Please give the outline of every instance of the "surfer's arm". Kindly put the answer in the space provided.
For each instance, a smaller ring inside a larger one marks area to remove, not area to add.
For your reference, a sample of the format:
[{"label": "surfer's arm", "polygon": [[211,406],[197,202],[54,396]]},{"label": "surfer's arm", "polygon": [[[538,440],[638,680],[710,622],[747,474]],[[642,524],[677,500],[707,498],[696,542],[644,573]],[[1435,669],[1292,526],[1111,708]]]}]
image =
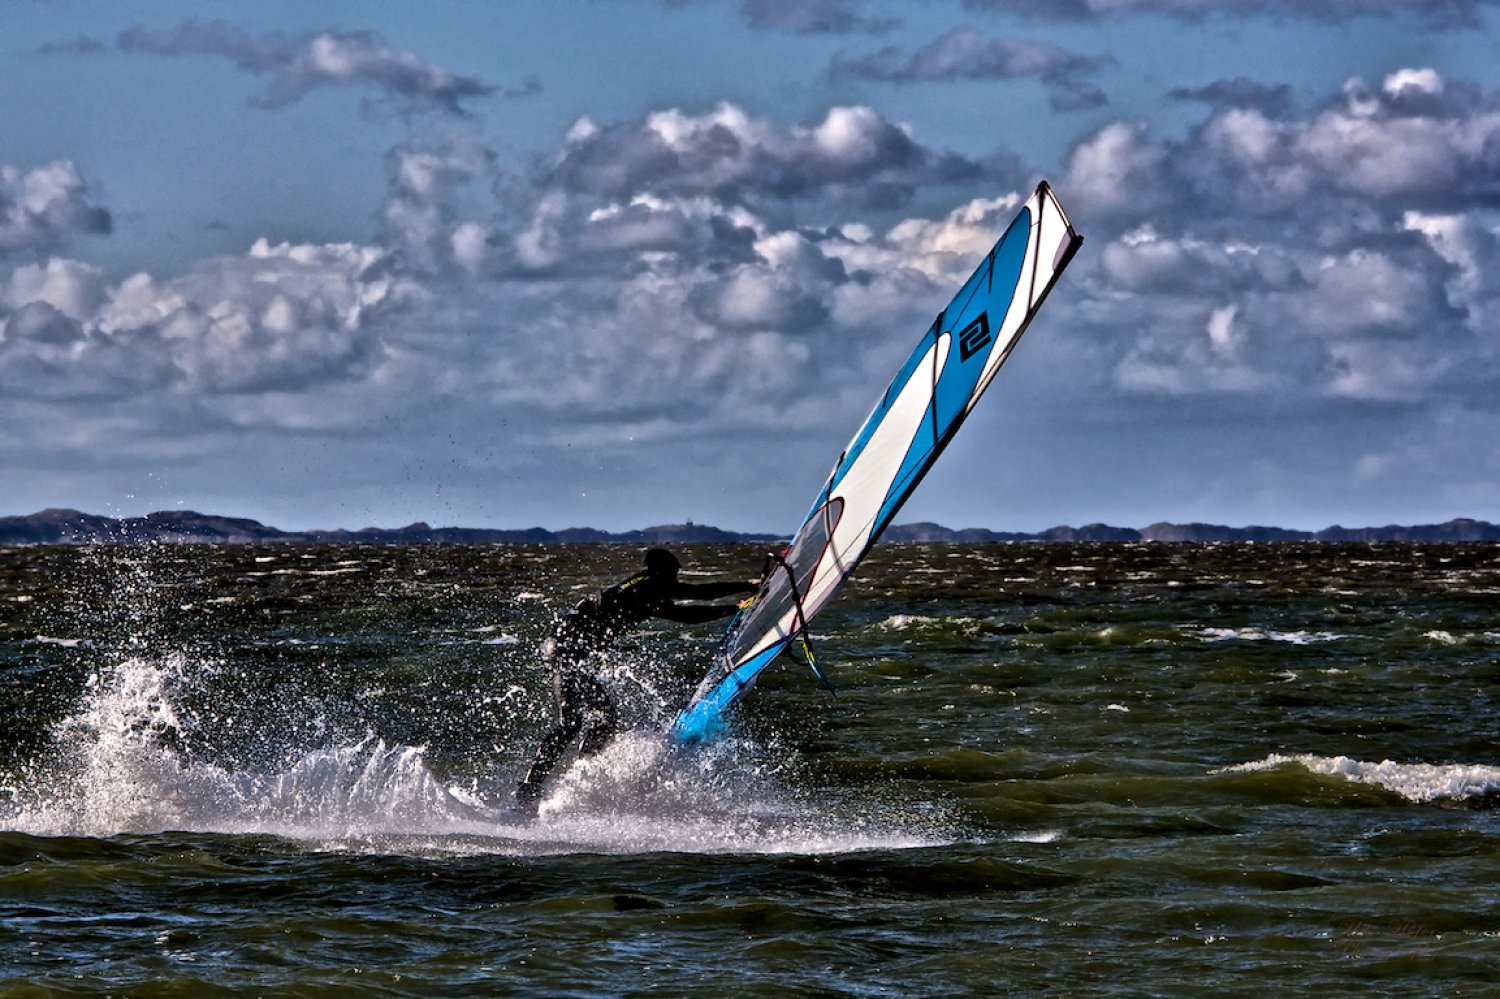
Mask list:
[{"label": "surfer's arm", "polygon": [[729,596],[752,593],[758,589],[758,581],[725,581],[727,582],[678,583],[672,593],[673,599],[694,600],[711,600]]},{"label": "surfer's arm", "polygon": [[738,610],[737,605],[691,605],[685,606],[669,605],[658,612],[657,616],[665,619],[688,624],[702,623],[731,615]]}]

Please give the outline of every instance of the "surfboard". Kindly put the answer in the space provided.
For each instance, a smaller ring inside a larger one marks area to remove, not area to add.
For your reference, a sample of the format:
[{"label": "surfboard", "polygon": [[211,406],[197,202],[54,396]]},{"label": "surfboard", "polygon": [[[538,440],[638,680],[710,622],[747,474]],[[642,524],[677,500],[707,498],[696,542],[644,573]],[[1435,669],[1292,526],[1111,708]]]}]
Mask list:
[{"label": "surfboard", "polygon": [[756,596],[729,625],[711,668],[690,701],[669,726],[669,738],[676,743],[702,742],[720,733],[729,711],[779,656],[796,647],[822,680],[804,639],[811,620],[831,600],[930,469],[996,375],[1083,241],[1046,181],[1041,182],[986,257],[932,323],[837,460],[786,552],[775,555]]}]

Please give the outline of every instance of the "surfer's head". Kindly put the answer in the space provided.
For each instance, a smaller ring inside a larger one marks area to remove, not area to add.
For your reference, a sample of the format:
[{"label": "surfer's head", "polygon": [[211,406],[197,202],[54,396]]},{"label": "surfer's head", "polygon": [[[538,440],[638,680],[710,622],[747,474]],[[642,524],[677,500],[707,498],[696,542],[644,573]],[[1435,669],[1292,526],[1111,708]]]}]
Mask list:
[{"label": "surfer's head", "polygon": [[663,548],[650,548],[645,552],[644,561],[646,572],[653,577],[670,578],[675,578],[681,567],[681,563],[673,553]]}]

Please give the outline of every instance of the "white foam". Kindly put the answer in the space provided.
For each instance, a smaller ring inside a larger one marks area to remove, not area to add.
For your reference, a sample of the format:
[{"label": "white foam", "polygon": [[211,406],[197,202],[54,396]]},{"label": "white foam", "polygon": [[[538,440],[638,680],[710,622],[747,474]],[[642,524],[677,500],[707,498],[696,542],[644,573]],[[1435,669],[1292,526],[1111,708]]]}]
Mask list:
[{"label": "white foam", "polygon": [[526,835],[584,844],[611,852],[652,852],[811,854],[924,847],[951,841],[905,827],[885,817],[886,808],[874,808],[882,817],[846,811],[827,812],[794,795],[771,774],[740,766],[735,746],[725,743],[693,754],[680,754],[652,733],[634,733],[618,739],[599,756],[577,763],[559,779],[540,806],[540,824]]},{"label": "white foam", "polygon": [[1047,830],[1038,830],[1016,833],[1006,838],[1010,842],[1034,844],[1048,844],[1060,841],[1065,838],[1065,833],[1061,830],[1049,829]]},{"label": "white foam", "polygon": [[1196,632],[1203,640],[1212,642],[1233,640],[1248,641],[1266,641],[1287,643],[1295,645],[1306,645],[1318,642],[1337,641],[1347,636],[1332,632],[1286,631],[1274,631],[1256,627],[1228,628],[1210,628],[1197,629]]},{"label": "white foam", "polygon": [[536,819],[519,817],[509,806],[509,784],[483,792],[454,786],[434,773],[422,747],[389,744],[372,736],[351,745],[307,749],[280,772],[239,772],[181,755],[173,747],[183,723],[172,700],[186,671],[197,668],[181,656],[160,661],[132,659],[94,677],[78,710],[58,727],[56,756],[26,769],[17,787],[0,788],[0,827],[40,835],[108,835],[177,831],[272,835],[304,842],[313,848],[367,852],[528,855],[571,852],[820,853],[923,847],[953,841],[934,830],[942,819],[931,812],[896,818],[901,806],[869,801],[811,805],[783,781],[782,767],[750,747],[723,744],[693,754],[672,750],[655,732],[624,735],[599,756],[575,763],[555,779]]},{"label": "white foam", "polygon": [[936,623],[938,619],[930,616],[901,614],[895,614],[878,623],[875,628],[883,630],[903,631],[913,627]]},{"label": "white foam", "polygon": [[1413,802],[1424,803],[1442,799],[1459,800],[1483,797],[1500,791],[1500,767],[1472,764],[1399,763],[1389,760],[1377,763],[1355,760],[1346,756],[1327,757],[1310,754],[1271,754],[1263,760],[1228,767],[1216,772],[1238,772],[1266,770],[1291,765],[1299,765],[1316,774],[1340,776],[1352,782],[1378,785]]},{"label": "white foam", "polygon": [[888,617],[875,625],[876,629],[890,631],[904,631],[931,625],[958,626],[971,631],[982,622],[972,617],[943,617],[909,614],[896,614]]}]

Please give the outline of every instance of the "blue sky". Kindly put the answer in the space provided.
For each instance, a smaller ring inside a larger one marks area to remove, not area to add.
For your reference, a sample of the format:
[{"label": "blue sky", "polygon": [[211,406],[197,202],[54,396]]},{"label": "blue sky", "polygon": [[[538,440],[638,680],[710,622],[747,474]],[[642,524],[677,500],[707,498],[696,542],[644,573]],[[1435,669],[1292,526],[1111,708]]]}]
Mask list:
[{"label": "blue sky", "polygon": [[0,0],[0,513],[64,506],[119,515],[182,507],[256,518],[286,528],[431,524],[626,528],[690,520],[744,530],[790,531],[888,377],[1040,177],[1051,182],[1088,242],[973,418],[899,518],[1019,531],[1090,522],[1206,521],[1310,528],[1500,516],[1500,4],[1492,0],[972,0],[599,0],[493,3],[83,3]]}]

